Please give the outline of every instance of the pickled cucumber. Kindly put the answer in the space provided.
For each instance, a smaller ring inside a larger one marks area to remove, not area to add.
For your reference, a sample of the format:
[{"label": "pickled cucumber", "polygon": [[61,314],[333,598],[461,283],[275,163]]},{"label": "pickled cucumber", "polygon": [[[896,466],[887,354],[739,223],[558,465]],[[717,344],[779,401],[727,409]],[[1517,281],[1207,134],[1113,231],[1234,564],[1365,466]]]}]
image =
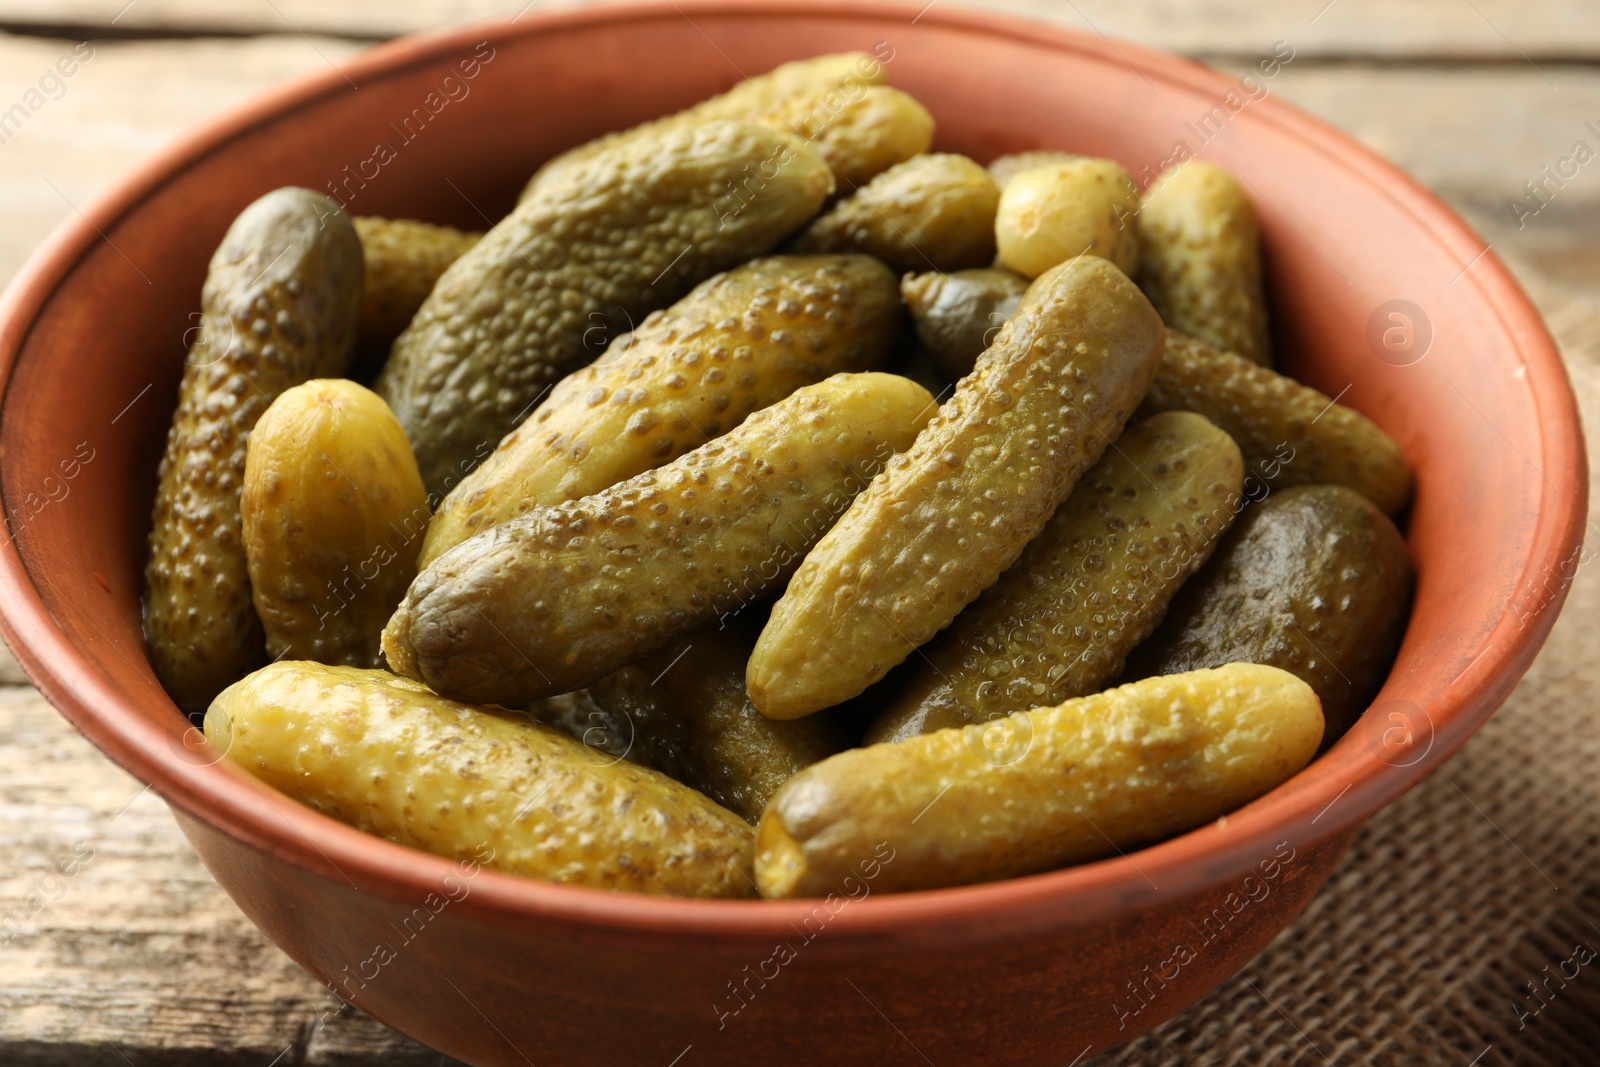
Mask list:
[{"label": "pickled cucumber", "polygon": [[1321,699],[1331,744],[1362,712],[1386,676],[1405,627],[1413,575],[1403,539],[1391,521],[1360,494],[1339,486],[1305,486],[1288,489],[1246,509],[1208,563],[1175,598],[1165,623],[1130,656],[1124,680],[1191,670],[1237,660],[1277,666],[1304,679]]},{"label": "pickled cucumber", "polygon": [[[1365,416],[1292,379],[1169,328],[1161,368],[1139,411],[1141,417],[1175,409],[1200,413],[1226,431],[1243,450],[1249,485],[1263,482],[1278,486],[1328,483],[1345,485],[1367,496],[1389,515],[1399,514],[1411,500],[1413,478],[1398,444]],[[942,276],[927,275],[908,280],[901,286],[923,338],[924,322],[931,324],[927,333],[940,340],[940,371],[953,380],[971,371],[972,363],[964,358],[980,335],[986,334],[1014,313],[1006,304],[978,299],[969,302],[951,282],[928,282]],[[944,338],[967,337],[960,347]]]},{"label": "pickled cucumber", "polygon": [[348,365],[356,335],[363,285],[362,246],[347,216],[334,201],[305,189],[285,188],[269,193],[248,206],[232,224],[212,259],[202,295],[202,326],[187,358],[159,475],[145,575],[145,631],[155,672],[175,702],[188,713],[202,711],[212,696],[265,659],[265,635],[254,607],[241,532],[240,500],[249,432],[270,403],[287,388],[313,377],[339,375]]},{"label": "pickled cucumber", "polygon": [[991,722],[843,752],[799,773],[781,788],[761,818],[756,841],[756,881],[764,898],[821,896],[844,890],[843,881],[868,857],[886,858],[872,884],[874,893],[930,889],[1025,875],[1102,857],[1203,825],[1274,789],[1309,762],[1323,732],[1323,720],[1312,689],[1293,675],[1270,667],[1234,665],[1153,679]]},{"label": "pickled cucumber", "polygon": [[1413,479],[1398,444],[1365,416],[1298,382],[1174,330],[1169,330],[1161,369],[1140,411],[1145,414],[1176,409],[1201,413],[1227,431],[1243,450],[1248,472],[1275,486],[1329,483],[1343,485],[1364,494],[1388,514],[1398,514],[1410,500]]},{"label": "pickled cucumber", "polygon": [[813,144],[824,157],[842,193],[852,192],[891,167],[929,151],[936,126],[930,112],[908,94],[886,86],[870,86],[853,95],[836,87],[787,100],[753,117],[750,121],[782,128]]},{"label": "pickled cucumber", "polygon": [[1009,180],[1001,196],[995,227],[1000,264],[1031,279],[1062,262],[1084,255],[1105,257],[1132,278],[1139,267],[1140,239],[1134,220],[1141,208],[1137,186],[1124,168],[1108,159],[1085,158],[1020,172]]},{"label": "pickled cucumber", "polygon": [[1082,480],[1012,567],[923,651],[917,674],[867,732],[867,743],[898,740],[939,729],[979,722],[1097,692],[1121,674],[1126,655],[1160,623],[1175,592],[1205,562],[1242,505],[1243,460],[1232,439],[1201,416],[1174,411],[1133,424]]},{"label": "pickled cucumber", "polygon": [[409,323],[446,268],[483,238],[481,234],[410,220],[358,216],[352,220],[364,252],[365,280],[358,333],[354,373],[377,370],[388,356],[391,345]]},{"label": "pickled cucumber", "polygon": [[933,272],[908,276],[901,282],[901,294],[912,315],[918,337],[940,373],[953,382],[970,372],[978,356],[987,349],[1013,314],[1030,282],[1010,270],[980,269],[945,274]]},{"label": "pickled cucumber", "polygon": [[508,873],[593,888],[700,897],[751,897],[751,828],[745,820],[668,777],[630,763],[607,761],[562,733],[502,709],[474,707],[441,698],[415,682],[384,672],[287,660],[258,671],[222,692],[205,716],[206,739],[259,780],[322,814],[395,842],[448,858],[471,861]]},{"label": "pickled cucumber", "polygon": [[701,102],[685,110],[626,130],[609,134],[575,147],[547,162],[530,181],[522,196],[526,198],[538,187],[565,174],[569,169],[627,141],[719,121],[748,121],[791,100],[836,90],[847,100],[858,99],[870,86],[881,84],[885,77],[884,65],[867,53],[852,52],[819,56],[787,63],[763,74],[746,78],[727,92]]},{"label": "pickled cucumber", "polygon": [[431,513],[414,457],[399,423],[377,395],[348,380],[318,379],[291,388],[278,397],[257,422],[248,443],[241,504],[244,543],[254,603],[265,628],[267,652],[273,657],[370,668],[379,666],[381,630],[416,573],[418,555]]},{"label": "pickled cucumber", "polygon": [[1084,256],[1049,273],[1030,288],[1014,317],[910,450],[894,460],[812,550],[776,605],[750,662],[747,680],[752,700],[763,713],[782,720],[806,715],[854,697],[940,630],[1012,565],[1133,412],[1157,371],[1165,329],[1136,286],[1106,260]]},{"label": "pickled cucumber", "polygon": [[1259,227],[1251,201],[1231,174],[1212,164],[1190,160],[1163,173],[1146,193],[1137,226],[1141,248],[1139,281],[1168,326],[1267,367],[1272,364],[1262,266]]},{"label": "pickled cucumber", "polygon": [[538,409],[445,499],[427,534],[422,566],[473,534],[537,508],[587,496],[673,459],[736,426],[751,413],[836,372],[872,370],[882,365],[899,331],[901,316],[893,274],[867,256],[781,256],[759,259],[706,282],[670,310],[652,315],[630,336],[615,343],[598,362],[565,378]]},{"label": "pickled cucumber", "polygon": [[594,701],[609,712],[632,742],[630,755],[701,792],[754,823],[777,788],[797,771],[848,747],[844,729],[826,714],[786,723],[764,717],[749,703],[745,688],[745,668],[758,631],[735,620],[727,625],[707,624],[592,685],[589,691]]},{"label": "pickled cucumber", "polygon": [[480,702],[509,703],[579,689],[707,621],[763,598],[776,588],[894,453],[908,446],[935,410],[927,390],[895,375],[839,374],[754,414],[739,427],[667,465],[575,502],[541,508],[471,538],[442,555],[418,576],[384,633],[384,650],[390,667],[445,694]]},{"label": "pickled cucumber", "polygon": [[1024,172],[1062,164],[1074,163],[1087,157],[1078,154],[1049,150],[1037,150],[1000,156],[988,165],[989,174],[1003,191],[1013,178]]},{"label": "pickled cucumber", "polygon": [[598,355],[610,338],[633,328],[648,312],[671,304],[707,277],[763,253],[814,215],[834,186],[818,152],[789,134],[761,126],[715,123],[637,137],[572,168],[566,177],[541,187],[444,273],[412,322],[396,342],[376,386],[408,432],[430,493],[443,494],[471,471],[541,398],[549,386]]},{"label": "pickled cucumber", "polygon": [[898,272],[918,270],[952,271],[989,265],[995,254],[995,217],[1000,193],[985,169],[964,156],[929,153],[888,169],[814,221],[794,242],[794,252],[861,252],[876,256]]}]

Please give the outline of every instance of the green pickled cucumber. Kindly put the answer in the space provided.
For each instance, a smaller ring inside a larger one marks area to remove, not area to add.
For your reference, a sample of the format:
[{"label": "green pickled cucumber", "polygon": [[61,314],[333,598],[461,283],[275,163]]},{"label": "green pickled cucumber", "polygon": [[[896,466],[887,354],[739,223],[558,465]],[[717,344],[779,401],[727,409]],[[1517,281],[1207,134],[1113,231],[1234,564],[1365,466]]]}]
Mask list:
[{"label": "green pickled cucumber", "polygon": [[1131,425],[1083,479],[1011,568],[924,650],[919,671],[867,732],[867,743],[898,740],[935,730],[979,722],[1097,692],[1121,675],[1127,654],[1158,626],[1178,588],[1206,561],[1242,506],[1243,463],[1238,448],[1226,434],[1201,416],[1173,411]]},{"label": "green pickled cucumber", "polygon": [[979,355],[986,350],[1015,311],[1030,282],[1014,272],[996,269],[977,269],[945,274],[934,272],[906,276],[901,283],[901,295],[910,311],[918,337],[940,374],[954,382],[970,372]]},{"label": "green pickled cucumber", "polygon": [[547,162],[532,179],[523,193],[524,199],[542,185],[565,174],[569,169],[627,141],[719,121],[748,121],[794,99],[836,90],[847,99],[858,99],[868,87],[882,83],[886,73],[882,64],[868,53],[852,52],[826,55],[786,63],[766,73],[744,78],[729,91],[701,102],[685,110],[626,130],[612,133],[575,147]]},{"label": "green pickled cucumber", "polygon": [[[1172,409],[1199,412],[1231,435],[1245,456],[1248,482],[1262,481],[1279,486],[1328,483],[1345,485],[1366,495],[1392,516],[1401,512],[1410,500],[1414,481],[1399,445],[1368,418],[1319,392],[1244,358],[1169,328],[1161,368],[1138,413],[1145,416]],[[971,371],[971,362],[956,357],[972,350],[972,339],[986,334],[1012,314],[1004,303],[949,298],[950,284],[924,281],[929,275],[907,280],[902,287],[927,348],[937,352],[922,333],[925,319],[934,323],[938,338],[968,337],[962,348],[942,342],[941,372],[953,380]]]},{"label": "green pickled cucumber", "polygon": [[746,821],[696,792],[650,769],[606,758],[553,729],[498,708],[480,708],[441,698],[414,682],[386,672],[285,660],[258,671],[224,691],[208,709],[204,730],[208,740],[256,778],[312,809],[369,833],[430,853],[522,876],[609,890],[701,897],[752,897],[752,830]]},{"label": "green pickled cucumber", "polygon": [[596,703],[587,688],[551,697],[540,698],[516,706],[516,710],[524,711],[543,723],[561,731],[608,758],[629,760],[643,766],[648,764],[635,752],[631,727],[622,719]]},{"label": "green pickled cucumber", "polygon": [[1144,681],[992,722],[846,751],[802,771],[778,791],[761,819],[756,838],[756,882],[765,898],[821,897],[844,893],[869,870],[873,893],[923,890],[1021,876],[1120,853],[1211,822],[1266,793],[1298,772],[1312,758],[1324,725],[1313,691],[1290,672],[1242,663]]},{"label": "green pickled cucumber", "polygon": [[1139,281],[1168,326],[1267,367],[1272,364],[1258,222],[1250,198],[1228,171],[1209,163],[1189,160],[1163,173],[1146,192],[1136,227],[1140,242]]},{"label": "green pickled cucumber", "polygon": [[793,250],[800,252],[861,252],[876,256],[898,272],[921,270],[950,271],[989,265],[995,255],[995,220],[1000,191],[985,169],[963,155],[929,154],[916,157],[885,171],[816,220],[794,241]]},{"label": "green pickled cucumber", "polygon": [[407,429],[429,492],[441,495],[460,481],[532,408],[550,386],[599,354],[608,339],[632,329],[647,313],[675,302],[703,279],[766,251],[813,216],[834,187],[826,165],[814,149],[785,132],[758,126],[717,123],[638,137],[574,166],[562,179],[548,182],[446,271],[394,348],[375,386]]},{"label": "green pickled cucumber", "polygon": [[812,550],[776,605],[751,660],[747,680],[752,699],[765,715],[783,719],[802,717],[855,696],[942,629],[1010,567],[1123,426],[1148,388],[1159,364],[1164,328],[1142,293],[1112,263],[1085,256],[1049,272],[1029,289],[1016,314],[909,451],[895,459]]},{"label": "green pickled cucumber", "polygon": [[668,464],[581,500],[539,509],[473,537],[445,553],[419,575],[384,632],[384,650],[390,667],[458,699],[508,704],[581,688],[705,622],[762,599],[777,587],[892,455],[908,446],[936,409],[927,391],[903,378],[874,372],[836,375],[755,413],[739,427]]},{"label": "green pickled cucumber", "polygon": [[842,726],[825,714],[785,723],[766,718],[749,703],[745,688],[745,670],[757,633],[750,625],[738,619],[704,625],[589,687],[594,702],[612,714],[615,729],[631,742],[630,756],[688,785],[755,823],[771,796],[791,775],[847,747],[848,741]]},{"label": "green pickled cucumber", "polygon": [[1399,514],[1410,500],[1413,480],[1403,454],[1395,440],[1363,415],[1306,386],[1236,354],[1222,351],[1204,342],[1169,329],[1161,370],[1140,411],[1146,414],[1170,410],[1188,410],[1204,415],[1230,433],[1244,454],[1248,472],[1275,486],[1328,483],[1342,485],[1364,494],[1389,515]]},{"label": "green pickled cucumber", "polygon": [[671,460],[740,424],[749,414],[834,373],[880,369],[899,332],[901,316],[894,277],[882,264],[866,256],[780,256],[759,259],[705,282],[671,309],[651,315],[635,332],[615,342],[601,359],[564,379],[526,421],[503,440],[494,453],[446,497],[426,536],[422,565],[474,534],[536,508],[587,496]]},{"label": "green pickled cucumber", "polygon": [[1074,163],[1087,157],[1078,154],[1049,150],[1035,150],[998,157],[989,164],[988,171],[1002,192],[1014,177],[1027,171],[1041,169],[1061,164]]},{"label": "green pickled cucumber", "polygon": [[243,540],[240,503],[249,433],[260,416],[282,391],[311,378],[337,376],[347,368],[356,336],[363,286],[362,248],[351,222],[335,202],[306,189],[286,188],[269,193],[248,206],[232,224],[212,259],[202,295],[202,326],[187,358],[159,475],[145,576],[145,630],[155,672],[176,703],[188,713],[202,711],[213,696],[265,659],[265,635],[254,607]]},{"label": "green pickled cucumber", "polygon": [[374,217],[357,217],[352,220],[364,250],[365,280],[353,373],[376,372],[387,358],[393,342],[411,321],[441,275],[457,259],[476,244],[484,235],[417,221]]},{"label": "green pickled cucumber", "polygon": [[1340,486],[1303,486],[1288,489],[1246,509],[1207,565],[1178,593],[1162,626],[1130,656],[1124,680],[1191,670],[1235,661],[1254,662],[1282,668],[1306,680],[1322,701],[1330,744],[1354,722],[1384,680],[1405,627],[1413,575],[1403,538],[1390,520],[1362,495]]}]

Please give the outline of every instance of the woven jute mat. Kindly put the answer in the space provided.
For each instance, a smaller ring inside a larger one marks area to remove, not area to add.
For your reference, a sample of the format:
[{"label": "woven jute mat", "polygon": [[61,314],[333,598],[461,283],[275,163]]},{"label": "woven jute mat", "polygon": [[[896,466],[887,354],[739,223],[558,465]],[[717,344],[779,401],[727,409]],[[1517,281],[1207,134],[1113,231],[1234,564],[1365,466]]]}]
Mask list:
[{"label": "woven jute mat", "polygon": [[[1303,914],[1238,976],[1193,1008],[1117,1050],[1092,1060],[1094,1066],[1333,1065],[1600,1065],[1600,641],[1600,557],[1600,524],[1592,508],[1587,553],[1570,587],[1569,598],[1544,651],[1503,709],[1453,758],[1415,789],[1372,818],[1328,883]],[[1541,286],[1534,271],[1520,270],[1563,350],[1589,428],[1600,426],[1600,298]],[[1590,467],[1600,469],[1594,433],[1590,435]]]}]

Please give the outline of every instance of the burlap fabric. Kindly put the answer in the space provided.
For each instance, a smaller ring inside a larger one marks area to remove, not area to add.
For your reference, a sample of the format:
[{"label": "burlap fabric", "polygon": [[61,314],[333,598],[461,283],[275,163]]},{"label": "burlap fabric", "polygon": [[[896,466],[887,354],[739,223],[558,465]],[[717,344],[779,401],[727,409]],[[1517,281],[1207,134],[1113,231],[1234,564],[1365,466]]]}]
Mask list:
[{"label": "burlap fabric", "polygon": [[[1505,707],[1467,746],[1424,783],[1374,817],[1312,905],[1241,974],[1193,1008],[1126,1046],[1092,1060],[1094,1067],[1201,1067],[1333,1064],[1586,1067],[1600,1063],[1600,644],[1600,569],[1591,558],[1600,547],[1600,524],[1591,517],[1588,546],[1564,611],[1544,651]],[[1514,262],[1562,346],[1589,428],[1600,423],[1600,299],[1540,283],[1537,273]],[[1591,435],[1591,467],[1600,467]]]}]

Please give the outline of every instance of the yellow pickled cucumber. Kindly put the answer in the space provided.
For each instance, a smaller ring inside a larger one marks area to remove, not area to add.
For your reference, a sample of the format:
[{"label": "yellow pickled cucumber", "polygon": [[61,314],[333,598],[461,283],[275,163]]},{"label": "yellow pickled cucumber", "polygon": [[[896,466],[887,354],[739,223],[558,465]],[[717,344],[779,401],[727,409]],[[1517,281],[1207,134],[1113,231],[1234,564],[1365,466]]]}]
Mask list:
[{"label": "yellow pickled cucumber", "polygon": [[967,725],[1097,692],[1121,674],[1127,654],[1156,628],[1181,585],[1205,563],[1243,505],[1243,465],[1239,449],[1225,433],[1198,414],[1171,412],[1133,424],[1082,480],[1012,567],[923,651],[918,671],[868,731],[867,743],[898,740],[946,727]]},{"label": "yellow pickled cucumber", "polygon": [[814,221],[794,242],[793,249],[800,252],[861,252],[876,256],[898,272],[918,270],[952,271],[989,265],[995,254],[995,218],[1000,192],[986,170],[965,156],[945,154],[920,155],[885,171]]},{"label": "yellow pickled cucumber", "polygon": [[267,650],[272,657],[372,668],[379,666],[381,630],[416,574],[418,555],[431,513],[414,457],[400,424],[377,395],[351,381],[319,378],[286,390],[264,413],[249,438],[241,503],[243,537],[255,607],[265,626]]},{"label": "yellow pickled cucumber", "polygon": [[625,762],[613,762],[552,728],[499,708],[481,708],[444,699],[412,681],[385,672],[285,660],[258,671],[224,691],[210,706],[203,729],[208,740],[254,777],[312,809],[356,828],[432,854],[474,862],[511,874],[601,889],[699,897],[751,897],[751,828],[745,820],[662,774]]},{"label": "yellow pickled cucumber", "polygon": [[1370,419],[1313,389],[1236,354],[1221,351],[1204,342],[1169,329],[1161,370],[1140,411],[1147,413],[1182,409],[1202,414],[1228,432],[1243,450],[1248,472],[1276,486],[1327,483],[1342,485],[1364,494],[1389,515],[1398,514],[1411,499],[1412,476],[1398,444]]},{"label": "yellow pickled cucumber", "polygon": [[1252,203],[1237,181],[1220,166],[1191,160],[1164,172],[1146,193],[1137,225],[1141,248],[1139,281],[1168,326],[1267,367],[1272,364],[1263,276],[1259,227]]},{"label": "yellow pickled cucumber", "polygon": [[313,377],[338,375],[348,365],[356,335],[363,285],[362,246],[347,216],[332,200],[304,189],[283,188],[257,199],[236,218],[212,259],[202,295],[202,326],[186,361],[160,471],[145,576],[145,630],[155,672],[176,703],[187,712],[199,712],[223,688],[265,660],[264,633],[253,604],[241,529],[240,502],[249,432],[268,405],[286,389]]},{"label": "yellow pickled cucumber", "polygon": [[1140,241],[1134,219],[1141,209],[1137,186],[1124,168],[1108,159],[1083,158],[1042,168],[1023,170],[1008,181],[1001,196],[995,227],[1000,264],[1031,279],[1061,263],[1085,254],[1106,258],[1132,278],[1139,267]]},{"label": "yellow pickled cucumber", "polygon": [[1203,825],[1276,788],[1308,763],[1324,730],[1316,694],[1296,676],[1268,666],[1235,665],[1156,678],[999,720],[848,751],[801,771],[778,791],[760,821],[756,845],[756,881],[764,898],[811,897],[839,891],[861,861],[876,856],[881,862],[874,893],[931,889],[1021,876],[1103,857]]},{"label": "yellow pickled cucumber", "polygon": [[1129,418],[1157,371],[1165,329],[1137,287],[1106,260],[1085,256],[1048,273],[1030,288],[1011,321],[909,451],[894,460],[809,554],[777,604],[752,656],[747,679],[752,700],[764,713],[780,720],[803,716],[854,697],[942,629],[1010,567]]},{"label": "yellow pickled cucumber", "polygon": [[410,322],[443,272],[482,238],[482,234],[411,220],[358,216],[352,220],[363,249],[365,264],[365,280],[356,350],[357,370],[376,371],[387,357],[393,342]]},{"label": "yellow pickled cucumber", "polygon": [[930,151],[936,125],[930,113],[910,95],[886,86],[868,86],[853,95],[837,87],[785,101],[750,119],[756,123],[780,127],[812,143],[826,160],[842,193],[852,192],[889,168]]},{"label": "yellow pickled cucumber", "polygon": [[635,138],[574,167],[521,204],[444,273],[396,345],[375,386],[405,427],[430,492],[443,495],[476,466],[557,381],[600,354],[608,340],[633,328],[649,312],[673,303],[702,280],[765,252],[812,217],[835,187],[825,163],[813,148],[787,133],[761,126],[716,123]]},{"label": "yellow pickled cucumber", "polygon": [[634,333],[616,341],[600,360],[563,380],[540,407],[446,498],[428,531],[421,566],[468,537],[539,507],[587,496],[671,460],[740,424],[749,414],[833,373],[880,368],[900,329],[901,314],[893,274],[867,256],[779,256],[756,260],[706,282],[669,310],[651,315]]},{"label": "yellow pickled cucumber", "polygon": [[1014,177],[1027,171],[1046,168],[1057,165],[1072,163],[1088,158],[1078,154],[1051,150],[1036,150],[1000,156],[989,164],[988,169],[991,176],[1003,191]]},{"label": "yellow pickled cucumber", "polygon": [[849,100],[858,99],[870,86],[881,84],[885,77],[884,66],[873,56],[859,51],[814,57],[786,63],[768,72],[746,78],[725,93],[703,101],[683,111],[622,131],[611,133],[569,150],[546,163],[529,183],[522,197],[598,154],[630,140],[718,121],[748,121],[789,101],[835,90]]},{"label": "yellow pickled cucumber", "polygon": [[630,756],[696,789],[754,823],[777,788],[796,772],[849,746],[842,725],[825,714],[785,723],[766,718],[749,703],[744,684],[746,666],[757,632],[741,620],[728,620],[726,624],[708,623],[590,686],[591,698],[614,717],[614,729],[631,742]]},{"label": "yellow pickled cucumber", "polygon": [[893,454],[908,446],[936,409],[929,392],[907,379],[875,373],[835,375],[752,415],[741,426],[662,467],[580,500],[535,510],[469,539],[439,557],[418,576],[383,635],[389,666],[443,693],[478,702],[512,703],[582,688],[694,627],[763,598],[776,589]]}]

